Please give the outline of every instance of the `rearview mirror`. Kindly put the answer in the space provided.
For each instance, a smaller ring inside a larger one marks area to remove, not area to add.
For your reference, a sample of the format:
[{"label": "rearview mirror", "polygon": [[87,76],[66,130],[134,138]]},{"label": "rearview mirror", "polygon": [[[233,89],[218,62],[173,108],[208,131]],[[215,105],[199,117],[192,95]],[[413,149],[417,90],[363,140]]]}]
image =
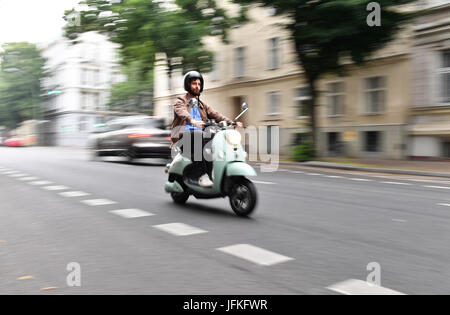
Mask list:
[{"label": "rearview mirror", "polygon": [[241,113],[233,120],[236,121],[244,114],[244,113],[248,111],[248,105],[245,101],[242,105],[241,109],[242,109]]}]

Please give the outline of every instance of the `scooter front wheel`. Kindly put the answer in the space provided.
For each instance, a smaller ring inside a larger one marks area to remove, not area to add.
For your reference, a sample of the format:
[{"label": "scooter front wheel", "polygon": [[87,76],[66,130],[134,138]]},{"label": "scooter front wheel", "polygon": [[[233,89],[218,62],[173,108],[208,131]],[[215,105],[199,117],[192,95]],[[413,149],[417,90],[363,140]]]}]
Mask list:
[{"label": "scooter front wheel", "polygon": [[176,193],[172,192],[171,195],[171,196],[173,200],[176,204],[184,205],[187,201],[189,198],[189,194],[183,193]]},{"label": "scooter front wheel", "polygon": [[229,195],[230,200],[230,204],[233,210],[238,216],[245,217],[249,216],[254,210],[256,206],[257,202],[257,193],[255,185],[252,182],[245,178],[243,178],[238,180],[233,183],[232,189]]}]

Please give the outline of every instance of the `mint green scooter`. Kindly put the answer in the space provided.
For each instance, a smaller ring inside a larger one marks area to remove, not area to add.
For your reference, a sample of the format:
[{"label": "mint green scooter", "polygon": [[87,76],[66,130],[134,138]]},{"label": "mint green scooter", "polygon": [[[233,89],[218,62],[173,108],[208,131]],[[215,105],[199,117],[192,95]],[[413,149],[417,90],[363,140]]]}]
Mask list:
[{"label": "mint green scooter", "polygon": [[[214,123],[216,122],[210,122],[204,125],[213,136],[212,145],[209,153],[212,160],[212,176],[213,186],[208,188],[200,186],[192,180],[192,176],[195,172],[192,161],[184,156],[179,152],[172,162],[166,166],[166,172],[169,176],[168,181],[165,185],[165,192],[170,193],[174,202],[178,204],[185,204],[191,195],[198,199],[208,199],[229,197],[231,206],[234,212],[239,216],[245,217],[250,215],[255,209],[257,202],[257,192],[255,186],[247,177],[251,177],[257,175],[254,169],[246,163],[246,158],[247,154],[243,148],[241,142],[241,134],[228,126],[226,122]],[[248,109],[248,105],[244,102],[241,114],[235,118],[236,122]]]}]

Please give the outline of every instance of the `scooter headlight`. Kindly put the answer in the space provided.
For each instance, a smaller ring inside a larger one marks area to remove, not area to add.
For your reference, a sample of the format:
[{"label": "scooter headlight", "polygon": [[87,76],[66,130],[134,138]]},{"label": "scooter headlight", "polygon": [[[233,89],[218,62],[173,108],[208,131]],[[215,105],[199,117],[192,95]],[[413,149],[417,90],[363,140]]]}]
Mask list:
[{"label": "scooter headlight", "polygon": [[228,143],[232,145],[237,146],[237,145],[241,144],[242,138],[240,133],[234,130],[228,132],[226,138]]}]

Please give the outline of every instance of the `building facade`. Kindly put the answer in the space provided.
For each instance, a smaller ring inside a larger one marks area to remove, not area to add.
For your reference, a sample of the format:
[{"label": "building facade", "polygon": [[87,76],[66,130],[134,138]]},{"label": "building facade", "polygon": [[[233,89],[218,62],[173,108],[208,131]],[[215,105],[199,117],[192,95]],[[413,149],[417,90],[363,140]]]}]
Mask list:
[{"label": "building facade", "polygon": [[47,100],[44,119],[47,123],[41,127],[40,134],[44,136],[44,145],[70,146],[86,146],[89,134],[94,130],[96,125],[106,122],[109,117],[117,114],[108,111],[106,106],[109,99],[110,89],[113,84],[121,82],[126,79],[119,70],[117,51],[117,45],[108,41],[105,36],[91,32],[80,35],[78,44],[72,45],[67,39],[62,39],[51,44],[43,50],[43,55],[48,60],[46,66],[51,76],[42,83],[47,92]]},{"label": "building facade", "polygon": [[[307,83],[302,69],[298,64],[293,44],[289,39],[289,34],[278,25],[283,22],[283,18],[273,14],[273,10],[255,6],[249,13],[251,22],[230,31],[230,45],[223,44],[219,38],[205,38],[205,45],[215,53],[215,69],[210,73],[205,75],[206,86],[202,96],[204,101],[229,117],[233,117],[239,112],[240,104],[244,101],[249,102],[250,110],[243,119],[246,125],[273,127],[280,127],[280,153],[286,157],[290,155],[293,145],[299,143],[310,130],[307,106],[310,98]],[[323,77],[318,83],[319,94],[317,111],[318,115],[318,152],[320,156],[340,156],[366,158],[380,158],[403,159],[410,155],[410,132],[409,128],[412,99],[413,65],[411,55],[414,43],[413,28],[408,27],[398,35],[396,39],[386,47],[376,52],[367,63],[359,67],[350,64],[346,76],[342,77],[332,76]],[[173,102],[176,96],[184,93],[182,86],[182,74],[177,72],[169,83],[163,54],[156,65],[155,80],[155,108],[157,115],[166,117],[171,120]],[[229,4],[226,8],[232,11],[237,8]]]},{"label": "building facade", "polygon": [[322,80],[319,85],[322,92],[318,111],[319,121],[319,155],[324,156],[340,156],[364,158],[378,158],[401,159],[407,157],[407,129],[410,101],[410,91],[411,63],[408,54],[404,51],[404,47],[394,45],[381,52],[378,56],[361,67],[351,67],[347,77],[329,77]]},{"label": "building facade", "polygon": [[450,1],[429,0],[423,2],[425,11],[416,21],[414,28],[414,46],[412,56],[414,65],[413,96],[413,101],[411,109],[410,125],[408,129],[409,141],[409,155],[413,158],[424,158],[433,159],[450,158],[450,18]]}]

